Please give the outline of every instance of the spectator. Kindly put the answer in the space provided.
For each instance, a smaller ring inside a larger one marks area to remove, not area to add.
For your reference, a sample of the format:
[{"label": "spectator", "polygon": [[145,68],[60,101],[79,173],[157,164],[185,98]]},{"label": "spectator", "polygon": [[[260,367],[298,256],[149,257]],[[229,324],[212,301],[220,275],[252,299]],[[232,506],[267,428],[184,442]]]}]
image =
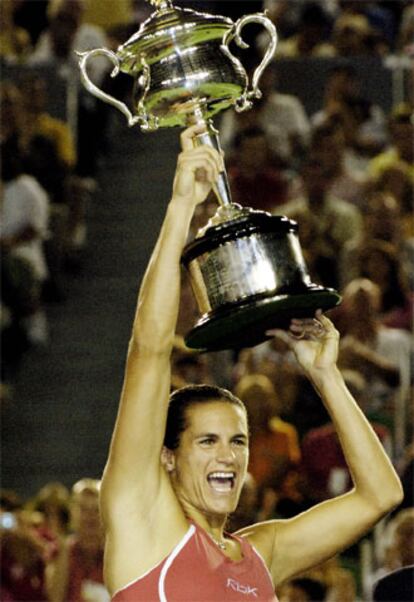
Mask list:
[{"label": "spectator", "polygon": [[371,156],[382,149],[387,140],[386,121],[383,110],[377,105],[364,98],[359,91],[359,81],[355,68],[347,62],[331,68],[326,81],[324,95],[324,104],[321,110],[314,114],[311,119],[312,125],[316,127],[332,120],[338,122],[342,125],[345,142],[348,153],[347,159],[347,166],[362,172],[366,166],[366,156]]},{"label": "spectator", "polygon": [[361,276],[362,264],[360,258],[364,253],[368,241],[374,244],[383,242],[388,244],[394,253],[401,255],[402,231],[402,224],[400,210],[395,197],[390,194],[374,190],[367,193],[365,205],[363,213],[363,224],[360,236],[351,240],[344,245],[343,251],[341,257],[340,279],[342,287],[355,278]]},{"label": "spectator", "polygon": [[231,151],[235,149],[235,138],[238,133],[253,128],[260,128],[265,132],[271,152],[283,163],[289,165],[298,161],[302,157],[309,142],[310,127],[308,118],[299,99],[292,95],[283,94],[277,90],[277,76],[274,68],[269,67],[263,74],[259,86],[263,95],[259,101],[255,102],[253,108],[237,115],[232,109],[224,114],[220,126],[220,137],[224,150],[230,155]]},{"label": "spectator", "polygon": [[362,3],[358,0],[339,0],[340,15],[347,17],[363,16],[367,21],[370,27],[381,41],[391,47],[393,46],[396,32],[396,18],[398,18],[398,13],[402,10],[401,3],[367,2]]},{"label": "spectator", "polygon": [[411,602],[414,598],[414,566],[408,566],[394,571],[393,571],[378,580],[374,587],[373,598],[373,602]]},{"label": "spectator", "polygon": [[[98,27],[82,22],[85,8],[84,0],[53,0],[48,7],[49,26],[41,35],[31,58],[32,64],[56,62],[61,61],[68,64],[77,65],[76,51],[82,52],[91,49],[105,46],[106,40],[104,32]],[[99,58],[91,64],[91,76],[95,82],[99,83],[102,79],[107,70],[106,62]]]},{"label": "spectator", "polygon": [[345,335],[342,339],[339,358],[342,369],[355,369],[361,372],[366,379],[367,387],[361,398],[365,404],[365,410],[368,417],[391,427],[394,422],[394,405],[397,395],[401,400],[400,411],[406,411],[406,406],[410,376],[410,359],[412,351],[410,335],[406,331],[384,327],[380,322],[379,313],[381,294],[379,287],[368,279],[356,279],[349,283],[343,292],[343,304],[340,312],[345,326]]},{"label": "spectator", "polygon": [[245,479],[241,492],[238,505],[234,513],[230,514],[228,525],[227,527],[230,532],[235,532],[240,529],[252,524],[257,521],[258,507],[258,500],[259,498],[257,484],[253,476],[248,472]]},{"label": "spectator", "polygon": [[69,127],[64,121],[51,116],[47,109],[48,94],[46,81],[40,77],[26,77],[20,81],[19,85],[22,101],[22,118],[20,134],[23,146],[27,149],[34,138],[41,137],[50,141],[56,154],[55,165],[60,164],[69,170],[75,166],[76,162],[76,151],[74,145],[73,137]]},{"label": "spectator", "polygon": [[172,369],[174,378],[181,382],[183,386],[190,384],[200,384],[204,382],[211,383],[211,379],[209,374],[207,358],[205,354],[200,354],[188,349],[180,338],[176,336],[176,343],[174,346],[172,356]]},{"label": "spectator", "polygon": [[327,588],[323,583],[314,579],[307,577],[303,577],[301,578],[296,578],[283,585],[281,589],[278,593],[278,595],[280,602],[323,602],[326,600]]},{"label": "spectator", "polygon": [[359,252],[357,269],[360,277],[369,279],[377,285],[381,291],[381,299],[380,314],[384,314],[397,309],[401,309],[406,305],[407,299],[406,291],[404,291],[401,280],[401,267],[395,249],[391,244],[384,241],[376,240],[372,240]]},{"label": "spectator", "polygon": [[36,292],[32,287],[30,293],[31,299],[31,308],[28,315],[24,319],[28,340],[34,344],[47,343],[48,336],[46,315],[41,305],[42,287],[48,275],[48,271],[43,250],[43,242],[46,238],[48,233],[49,200],[47,194],[33,177],[24,173],[22,160],[18,147],[10,142],[2,145],[1,161],[2,165],[2,177],[4,185],[4,199],[1,209],[2,224],[1,239],[2,250],[5,255],[26,261],[30,265],[36,284]]},{"label": "spectator", "polygon": [[297,397],[297,380],[298,374],[297,367],[294,361],[294,357],[285,342],[280,338],[275,338],[253,348],[242,350],[238,357],[233,370],[233,381],[236,382],[246,375],[254,373],[261,374],[269,378],[280,400],[279,409],[282,416],[288,416],[292,413]]},{"label": "spectator", "polygon": [[341,14],[337,19],[333,27],[332,42],[337,55],[345,57],[374,55],[383,56],[388,49],[384,39],[381,36],[379,31],[372,28],[367,17],[361,14]]},{"label": "spectator", "polygon": [[[47,599],[44,586],[44,573],[45,569],[44,554],[44,544],[33,527],[30,514],[19,509],[7,514],[8,521],[2,520],[1,537],[1,590],[2,600],[9,602],[46,602]],[[2,519],[7,515],[2,514]]]},{"label": "spectator", "polygon": [[248,413],[251,433],[249,470],[256,482],[261,496],[268,487],[275,491],[277,501],[289,501],[294,505],[302,500],[297,487],[297,470],[300,460],[300,452],[297,433],[294,427],[280,418],[279,401],[272,383],[266,376],[259,374],[251,374],[242,377],[235,387],[235,394],[245,403]]},{"label": "spectator", "polygon": [[[308,3],[308,0],[298,0],[293,3],[288,0],[264,0],[264,7],[268,14],[268,16],[275,24],[281,38],[284,39],[295,33],[301,20],[301,16],[303,11],[304,6]],[[319,4],[326,13],[329,19],[333,18],[337,10],[337,0],[318,0],[313,4]],[[261,38],[257,41],[260,45]]]},{"label": "spectator", "polygon": [[391,519],[387,527],[388,533],[388,543],[385,554],[385,570],[393,570],[407,566],[414,565],[414,550],[412,544],[414,537],[414,508],[412,507],[400,511]]},{"label": "spectator", "polygon": [[235,138],[235,148],[228,174],[234,202],[256,209],[270,212],[279,205],[287,202],[289,193],[289,179],[285,171],[277,167],[277,162],[271,155],[269,144],[264,131],[259,128],[253,128],[241,131]]},{"label": "spectator", "polygon": [[[367,578],[364,587],[366,591],[366,595],[371,597],[374,589],[375,595],[374,600],[385,600],[379,592],[386,587],[386,582],[376,585],[377,581],[391,574],[395,571],[414,565],[414,549],[412,545],[414,534],[414,508],[410,507],[402,510],[395,515],[387,524],[385,536],[385,545],[384,558],[382,564],[375,573]],[[399,583],[404,583],[404,580],[398,580],[396,575],[389,579],[396,589]],[[410,599],[402,597],[403,601]]]},{"label": "spectator", "polygon": [[46,28],[48,24],[47,15],[47,11],[49,0],[37,0],[34,2],[31,0],[20,0],[17,2],[13,1],[15,6],[14,11],[14,21],[16,25],[27,31],[30,37],[31,44],[33,48],[35,47],[40,35]]},{"label": "spectator", "polygon": [[367,200],[363,215],[364,223],[364,230],[361,236],[366,240],[378,240],[386,242],[392,245],[394,249],[398,249],[401,242],[402,235],[401,226],[401,212],[400,207],[395,197],[391,193],[379,191],[374,189],[372,192],[367,194]]},{"label": "spectator", "polygon": [[20,133],[23,126],[24,117],[23,112],[23,101],[20,91],[16,85],[9,81],[4,81],[0,90],[1,111],[0,116],[1,121],[0,138],[2,144],[9,142],[17,147],[17,151],[22,152],[20,146],[21,146]]},{"label": "spectator", "polygon": [[[67,78],[79,76],[76,52],[82,52],[92,49],[106,46],[106,36],[100,28],[82,22],[84,7],[84,0],[56,0],[50,4],[48,13],[49,19],[49,27],[41,36],[31,58],[31,64],[50,64],[55,65],[62,70],[63,75]],[[103,103],[98,104],[97,100],[81,88],[78,101],[77,148],[77,160],[76,173],[85,178],[94,178],[96,174],[97,160],[102,150],[106,109]],[[99,86],[102,82],[108,69],[108,61],[103,57],[97,57],[90,65],[89,74],[94,83]]]},{"label": "spectator", "polygon": [[69,531],[69,522],[70,518],[69,511],[69,491],[64,485],[58,482],[49,482],[38,493],[32,503],[33,509],[38,512],[42,513],[44,520],[44,524],[42,527],[42,532],[47,540],[51,541],[57,545],[65,538]]},{"label": "spectator", "polygon": [[330,20],[327,14],[321,6],[314,2],[310,2],[303,6],[300,21],[298,25],[297,33],[284,40],[279,43],[276,58],[315,57],[329,57],[334,55],[334,48],[327,40],[327,35],[329,30]]},{"label": "spectator", "polygon": [[414,231],[414,224],[412,208],[412,201],[414,197],[414,179],[410,177],[410,173],[401,165],[397,165],[392,167],[386,168],[382,171],[381,175],[374,181],[374,187],[383,192],[388,193],[395,198],[401,213],[401,217],[403,229],[402,231],[407,237],[413,235]]},{"label": "spectator", "polygon": [[391,114],[389,125],[391,141],[390,147],[380,154],[375,157],[369,164],[369,170],[372,177],[376,180],[380,178],[386,170],[393,169],[397,169],[408,176],[411,182],[414,182],[414,150],[413,146],[414,130],[413,111],[409,105],[403,104],[396,107]]},{"label": "spectator", "polygon": [[330,174],[332,178],[329,189],[329,194],[335,197],[351,203],[360,208],[364,205],[367,180],[361,173],[353,169],[346,143],[345,137],[342,125],[333,119],[327,119],[325,122],[314,129],[312,134],[310,151],[319,161],[323,169]]},{"label": "spectator", "polygon": [[318,566],[311,570],[306,572],[306,576],[323,583],[327,588],[327,602],[355,602],[359,599],[356,592],[357,588],[354,576],[352,572],[341,565],[340,556],[334,556],[326,562]]},{"label": "spectator", "polygon": [[[303,440],[301,445],[303,460],[303,468],[306,481],[306,493],[313,504],[342,494],[351,489],[352,483],[351,478],[341,451],[339,442],[332,424],[327,424],[308,431]],[[391,439],[389,431],[385,426],[378,424],[371,424],[385,448],[391,454]]]},{"label": "spectator", "polygon": [[14,19],[14,15],[17,5],[14,0],[2,0],[0,7],[0,20],[1,24],[0,43],[0,57],[9,63],[23,63],[29,55],[31,50],[30,38],[28,32],[23,28],[15,24]]},{"label": "spectator", "polygon": [[408,239],[402,246],[400,254],[400,273],[401,285],[405,294],[405,305],[401,308],[397,308],[386,313],[382,318],[382,323],[391,328],[400,328],[412,332],[414,310],[414,280],[413,276],[414,272],[413,268],[414,260],[414,239]]},{"label": "spectator", "polygon": [[103,537],[99,514],[99,490],[100,482],[93,479],[82,479],[73,485],[71,509],[73,526],[73,534],[68,537],[60,547],[59,554],[50,561],[47,568],[47,591],[51,602],[63,602],[67,600],[74,602],[109,602],[110,598],[103,585]]},{"label": "spectator", "polygon": [[414,56],[414,7],[409,5],[404,7],[397,42],[397,49],[399,53],[404,54],[410,57]]},{"label": "spectator", "polygon": [[339,280],[339,271],[338,258],[346,242],[359,235],[362,225],[362,218],[358,208],[342,200],[332,197],[329,192],[333,176],[322,167],[317,157],[310,155],[301,172],[304,186],[304,193],[303,197],[295,199],[284,205],[278,207],[275,213],[287,216],[297,221],[300,225],[300,238],[305,257],[310,273],[315,275],[325,285],[337,287]]}]

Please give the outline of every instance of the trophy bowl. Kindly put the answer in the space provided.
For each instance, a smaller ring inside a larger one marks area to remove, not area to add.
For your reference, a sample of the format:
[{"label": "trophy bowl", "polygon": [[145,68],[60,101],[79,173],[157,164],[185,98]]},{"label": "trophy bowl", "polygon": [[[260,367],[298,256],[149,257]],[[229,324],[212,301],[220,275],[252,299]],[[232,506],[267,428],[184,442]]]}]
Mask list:
[{"label": "trophy bowl", "polygon": [[[227,17],[202,13],[174,6],[170,0],[150,0],[157,8],[133,36],[114,52],[107,49],[95,49],[79,55],[82,82],[92,94],[121,111],[126,116],[129,127],[138,124],[142,131],[149,132],[157,129],[201,123],[206,126],[206,132],[195,137],[194,145],[206,144],[220,150],[219,136],[210,119],[217,113],[232,106],[239,112],[249,109],[256,98],[260,98],[259,81],[264,69],[273,58],[277,43],[276,28],[264,12],[244,16],[234,23]],[[313,316],[318,308],[326,310],[340,303],[338,292],[311,283],[298,241],[296,223],[286,218],[275,217],[233,204],[226,170],[224,166],[213,188],[220,206],[215,215],[184,250],[182,260],[189,273],[192,287],[202,316],[185,338],[188,347],[209,351],[252,346],[267,339],[266,330],[276,327],[286,328],[291,318]],[[87,62],[97,55],[104,55],[114,64],[113,77],[121,71],[133,77],[132,110],[124,103],[100,90],[88,77]],[[241,37],[241,30],[249,23],[260,23],[269,32],[269,45],[250,82],[242,63],[232,53],[229,46],[233,42],[243,49],[248,47]]]},{"label": "trophy bowl", "polygon": [[[163,0],[158,3],[158,8],[125,43],[119,46],[116,53],[106,49],[96,49],[83,53],[79,53],[82,82],[91,93],[105,102],[118,108],[127,118],[129,125],[139,124],[143,131],[151,131],[162,128],[188,125],[189,116],[201,108],[204,120],[233,105],[240,111],[250,108],[252,99],[261,95],[258,85],[262,72],[273,57],[276,48],[277,38],[275,27],[265,14],[259,13],[242,17],[235,23],[228,17],[197,12],[191,9],[173,6],[170,0]],[[133,77],[132,111],[122,102],[99,89],[89,78],[87,68],[88,60],[100,55],[106,56],[114,65],[112,78],[121,71]],[[242,48],[248,47],[241,37],[241,28],[250,23],[260,23],[270,32],[270,44],[261,62],[253,75],[250,90],[247,74],[240,60],[231,53],[229,46],[233,41]]]},{"label": "trophy bowl", "polygon": [[336,291],[312,283],[304,261],[298,237],[298,223],[285,217],[272,216],[264,212],[249,210],[242,217],[210,227],[204,235],[187,245],[182,256],[182,263],[189,272],[194,294],[202,316],[185,338],[186,345],[191,348],[213,351],[232,348],[250,347],[269,339],[265,331],[274,328],[288,328],[291,318],[312,317],[317,309],[328,310],[339,303],[340,297]]}]

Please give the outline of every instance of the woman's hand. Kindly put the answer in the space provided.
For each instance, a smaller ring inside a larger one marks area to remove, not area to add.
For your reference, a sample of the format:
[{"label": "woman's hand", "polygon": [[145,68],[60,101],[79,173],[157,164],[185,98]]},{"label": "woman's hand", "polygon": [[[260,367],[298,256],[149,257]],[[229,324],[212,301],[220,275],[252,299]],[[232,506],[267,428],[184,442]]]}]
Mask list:
[{"label": "woman's hand", "polygon": [[220,172],[224,169],[222,157],[218,151],[206,145],[194,147],[193,141],[193,137],[205,131],[205,126],[201,125],[195,125],[184,130],[181,135],[181,142],[182,152],[179,154],[173,187],[173,199],[185,199],[197,205],[203,202],[207,197]]},{"label": "woman's hand", "polygon": [[339,333],[335,328],[332,322],[318,310],[315,315],[315,318],[303,319],[292,319],[288,332],[280,330],[269,330],[267,334],[276,336],[285,340],[294,352],[299,364],[307,375],[311,377],[317,374],[330,369],[336,366],[338,354]]}]

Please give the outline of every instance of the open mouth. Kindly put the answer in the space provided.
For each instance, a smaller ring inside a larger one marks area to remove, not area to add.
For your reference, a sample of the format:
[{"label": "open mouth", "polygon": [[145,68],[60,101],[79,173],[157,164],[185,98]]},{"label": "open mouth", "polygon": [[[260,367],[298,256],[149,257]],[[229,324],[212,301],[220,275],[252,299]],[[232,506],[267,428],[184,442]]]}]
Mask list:
[{"label": "open mouth", "polygon": [[210,473],[207,477],[210,487],[215,491],[221,493],[225,493],[230,492],[234,488],[236,475],[235,472],[230,471],[228,472],[220,471]]}]

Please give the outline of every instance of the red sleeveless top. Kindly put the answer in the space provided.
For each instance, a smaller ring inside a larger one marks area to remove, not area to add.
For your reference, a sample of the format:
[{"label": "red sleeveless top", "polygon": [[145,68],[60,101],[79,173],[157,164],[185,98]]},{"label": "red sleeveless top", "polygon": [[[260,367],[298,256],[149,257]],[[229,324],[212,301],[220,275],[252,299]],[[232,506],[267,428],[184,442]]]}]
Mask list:
[{"label": "red sleeveless top", "polygon": [[243,557],[240,561],[233,561],[224,554],[201,527],[192,523],[186,534],[168,556],[152,569],[114,594],[111,602],[262,602],[277,602],[271,577],[263,560],[250,543],[244,538],[233,536],[240,544]]}]

